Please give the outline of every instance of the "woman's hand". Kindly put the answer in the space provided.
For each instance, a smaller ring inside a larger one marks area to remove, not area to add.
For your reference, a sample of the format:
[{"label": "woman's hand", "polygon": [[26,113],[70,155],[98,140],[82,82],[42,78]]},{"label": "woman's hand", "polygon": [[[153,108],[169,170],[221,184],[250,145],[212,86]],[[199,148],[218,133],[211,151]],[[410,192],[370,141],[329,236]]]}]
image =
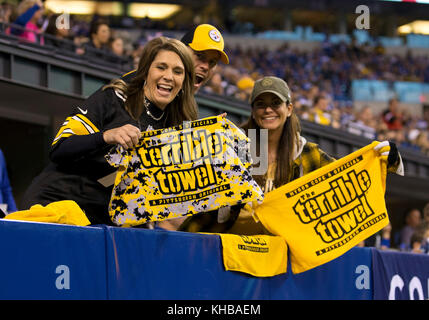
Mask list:
[{"label": "woman's hand", "polygon": [[378,152],[383,160],[387,162],[388,166],[389,167],[397,164],[399,160],[399,153],[395,143],[388,141],[382,141],[377,144],[374,148],[374,150],[378,151]]},{"label": "woman's hand", "polygon": [[140,137],[140,131],[137,127],[130,124],[126,124],[126,125],[103,132],[103,138],[106,143],[114,145],[115,144],[119,144],[125,149],[132,148],[137,145]]}]

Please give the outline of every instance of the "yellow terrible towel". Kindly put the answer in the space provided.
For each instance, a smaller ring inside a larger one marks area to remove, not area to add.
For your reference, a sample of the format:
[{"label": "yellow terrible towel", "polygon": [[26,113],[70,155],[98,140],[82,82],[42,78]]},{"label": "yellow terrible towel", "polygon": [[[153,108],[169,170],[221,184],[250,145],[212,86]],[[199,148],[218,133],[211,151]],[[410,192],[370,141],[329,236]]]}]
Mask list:
[{"label": "yellow terrible towel", "polygon": [[387,169],[386,162],[374,148],[379,142],[374,142],[349,155],[265,194],[264,202],[260,205],[254,205],[256,215],[265,227],[272,233],[285,239],[290,249],[291,268],[293,273],[300,273],[321,265],[330,261],[340,256],[387,225],[389,221],[384,199]]},{"label": "yellow terrible towel", "polygon": [[278,236],[260,235],[251,236],[228,234],[219,234],[221,238],[223,250],[223,260],[225,269],[232,271],[239,271],[259,277],[270,277],[287,272],[287,245],[283,238]]},{"label": "yellow terrible towel", "polygon": [[33,205],[30,209],[18,211],[7,215],[4,219],[29,221],[51,223],[66,224],[70,225],[85,226],[90,224],[90,223],[85,214],[75,201],[69,200],[64,200],[62,201],[53,202],[44,207],[39,204]]}]

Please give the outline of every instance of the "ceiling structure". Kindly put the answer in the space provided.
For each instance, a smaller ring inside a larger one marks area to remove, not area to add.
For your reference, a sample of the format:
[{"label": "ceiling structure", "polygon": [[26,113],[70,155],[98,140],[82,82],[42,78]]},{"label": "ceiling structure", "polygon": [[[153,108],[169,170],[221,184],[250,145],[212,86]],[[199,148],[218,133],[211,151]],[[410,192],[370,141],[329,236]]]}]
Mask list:
[{"label": "ceiling structure", "polygon": [[195,19],[202,21],[211,21],[222,28],[228,29],[233,23],[250,23],[253,31],[260,31],[276,29],[292,30],[297,25],[313,27],[314,31],[321,32],[349,32],[355,28],[355,22],[360,13],[356,13],[356,7],[363,5],[368,7],[371,22],[369,32],[375,35],[382,35],[389,36],[396,35],[398,27],[419,20],[425,20],[429,15],[429,4],[423,4],[407,2],[393,2],[381,0],[252,0],[202,0],[198,1],[188,0],[128,0],[124,1],[106,0],[82,0],[78,1],[70,0],[45,0],[46,6],[56,12],[69,11],[76,14],[89,14],[109,15],[115,17],[126,16],[138,19],[148,17],[155,20],[168,20],[177,25],[185,25]]}]

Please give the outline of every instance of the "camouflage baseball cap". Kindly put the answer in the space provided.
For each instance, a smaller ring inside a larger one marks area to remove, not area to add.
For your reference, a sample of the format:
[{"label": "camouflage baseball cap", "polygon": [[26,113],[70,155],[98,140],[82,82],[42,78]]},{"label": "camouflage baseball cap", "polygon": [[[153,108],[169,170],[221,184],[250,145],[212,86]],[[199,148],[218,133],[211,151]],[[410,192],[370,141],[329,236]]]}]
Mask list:
[{"label": "camouflage baseball cap", "polygon": [[268,92],[272,93],[276,95],[284,102],[288,101],[289,102],[291,101],[290,90],[286,82],[278,77],[268,76],[258,80],[255,82],[251,96],[250,103],[253,104],[254,100],[260,95],[264,93]]}]

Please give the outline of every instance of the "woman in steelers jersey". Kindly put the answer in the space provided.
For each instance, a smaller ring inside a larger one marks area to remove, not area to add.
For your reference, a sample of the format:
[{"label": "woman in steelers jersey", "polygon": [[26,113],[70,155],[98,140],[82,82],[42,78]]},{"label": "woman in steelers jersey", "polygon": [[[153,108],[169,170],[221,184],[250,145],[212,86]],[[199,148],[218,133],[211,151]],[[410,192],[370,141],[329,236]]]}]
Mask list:
[{"label": "woman in steelers jersey", "polygon": [[194,82],[192,57],[187,47],[178,40],[161,37],[150,41],[145,46],[137,71],[114,80],[109,84],[98,90],[81,104],[76,106],[74,111],[64,122],[53,141],[50,152],[50,162],[40,175],[35,178],[24,196],[24,209],[28,209],[35,204],[46,205],[54,201],[73,200],[82,208],[92,224],[104,224],[113,225],[107,212],[113,185],[115,168],[111,167],[104,157],[114,145],[120,144],[126,149],[135,146],[138,142],[141,131],[164,128],[197,119],[197,108],[193,93]]}]

